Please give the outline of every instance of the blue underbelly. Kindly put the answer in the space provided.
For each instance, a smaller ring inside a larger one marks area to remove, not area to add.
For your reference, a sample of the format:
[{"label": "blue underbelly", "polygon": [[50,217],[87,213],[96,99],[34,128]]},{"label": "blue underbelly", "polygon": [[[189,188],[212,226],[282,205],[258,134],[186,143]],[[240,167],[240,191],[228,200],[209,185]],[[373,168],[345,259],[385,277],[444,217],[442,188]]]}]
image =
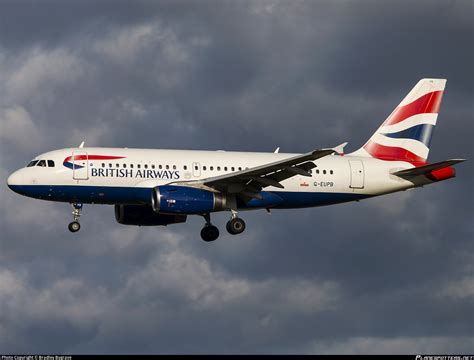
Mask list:
[{"label": "blue underbelly", "polygon": [[370,197],[371,195],[348,193],[320,192],[274,192],[284,200],[278,205],[273,208],[280,208],[278,209],[308,207],[329,205],[334,204],[354,201]]},{"label": "blue underbelly", "polygon": [[[64,185],[12,185],[11,189],[20,194],[31,197],[46,200],[64,202],[90,203],[101,204],[150,204],[151,200],[152,188],[118,187],[90,186]],[[238,202],[238,209],[275,208],[279,209],[321,206],[358,200],[370,197],[370,195],[348,193],[316,192],[262,192],[262,199],[252,199],[248,203]]]},{"label": "blue underbelly", "polygon": [[246,203],[239,201],[238,204],[239,209],[271,208],[276,209],[300,208],[307,207],[321,206],[354,201],[369,197],[370,195],[357,194],[351,193],[318,192],[261,192],[262,199],[252,199]]},{"label": "blue underbelly", "polygon": [[89,186],[63,185],[15,185],[11,186],[12,190],[20,194],[31,197],[46,200],[64,202],[91,203],[102,204],[115,204],[119,203],[126,204],[149,204],[151,200],[151,188],[119,187]]}]

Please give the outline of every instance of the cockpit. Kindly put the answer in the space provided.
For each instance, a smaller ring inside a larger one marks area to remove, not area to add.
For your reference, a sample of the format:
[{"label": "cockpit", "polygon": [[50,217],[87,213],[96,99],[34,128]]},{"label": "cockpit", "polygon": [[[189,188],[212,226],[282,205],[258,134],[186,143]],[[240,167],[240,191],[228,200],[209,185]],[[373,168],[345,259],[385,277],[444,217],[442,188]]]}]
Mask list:
[{"label": "cockpit", "polygon": [[52,160],[33,160],[25,167],[32,167],[36,166],[41,167],[54,167],[55,165],[54,161]]}]

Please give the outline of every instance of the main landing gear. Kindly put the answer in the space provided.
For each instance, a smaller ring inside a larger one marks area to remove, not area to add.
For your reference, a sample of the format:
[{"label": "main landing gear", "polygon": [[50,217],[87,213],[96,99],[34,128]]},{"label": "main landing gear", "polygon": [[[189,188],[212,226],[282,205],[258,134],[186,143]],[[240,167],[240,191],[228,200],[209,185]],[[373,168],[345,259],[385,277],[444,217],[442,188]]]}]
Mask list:
[{"label": "main landing gear", "polygon": [[[209,242],[216,240],[219,236],[219,231],[217,227],[211,224],[210,219],[210,213],[203,215],[206,221],[205,227],[201,230],[201,237],[204,241]],[[242,233],[245,229],[245,223],[242,219],[237,217],[237,212],[232,211],[232,218],[227,222],[226,227],[227,230],[230,234],[235,235]]]},{"label": "main landing gear", "polygon": [[230,234],[235,235],[241,234],[245,229],[246,226],[244,220],[238,217],[237,216],[237,212],[233,211],[232,210],[232,215],[231,219],[227,222],[226,227],[227,230]]},{"label": "main landing gear", "polygon": [[204,215],[204,216],[206,223],[205,225],[201,231],[201,237],[204,241],[209,242],[216,240],[219,236],[219,231],[217,227],[211,224],[210,219],[210,214],[208,213]]},{"label": "main landing gear", "polygon": [[69,231],[74,233],[80,230],[80,226],[79,219],[81,215],[83,204],[81,203],[72,203],[71,205],[73,209],[72,213],[73,217],[73,220],[68,226]]}]

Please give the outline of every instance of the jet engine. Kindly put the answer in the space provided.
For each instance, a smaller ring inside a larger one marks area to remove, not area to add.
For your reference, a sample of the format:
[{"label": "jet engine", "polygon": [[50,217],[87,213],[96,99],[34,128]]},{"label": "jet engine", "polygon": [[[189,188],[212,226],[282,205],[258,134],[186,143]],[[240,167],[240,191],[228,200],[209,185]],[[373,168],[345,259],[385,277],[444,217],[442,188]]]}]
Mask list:
[{"label": "jet engine", "polygon": [[159,214],[155,213],[150,205],[123,205],[115,204],[115,217],[118,223],[125,225],[150,226],[164,225],[165,226],[171,224],[186,222],[187,217],[186,215],[173,215]]},{"label": "jet engine", "polygon": [[201,214],[228,209],[229,200],[229,196],[219,193],[197,188],[183,186],[165,185],[153,188],[152,193],[152,207],[155,212],[171,214]]}]

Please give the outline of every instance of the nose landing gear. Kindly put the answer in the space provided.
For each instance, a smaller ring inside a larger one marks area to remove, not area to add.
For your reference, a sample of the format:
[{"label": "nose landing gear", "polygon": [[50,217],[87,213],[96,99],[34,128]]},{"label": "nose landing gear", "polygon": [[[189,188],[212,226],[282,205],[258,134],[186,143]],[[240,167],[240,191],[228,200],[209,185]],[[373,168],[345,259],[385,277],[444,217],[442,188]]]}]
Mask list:
[{"label": "nose landing gear", "polygon": [[80,226],[79,219],[81,215],[83,204],[81,203],[72,203],[71,205],[73,209],[72,213],[73,217],[73,220],[68,226],[69,231],[74,233],[80,230]]}]

